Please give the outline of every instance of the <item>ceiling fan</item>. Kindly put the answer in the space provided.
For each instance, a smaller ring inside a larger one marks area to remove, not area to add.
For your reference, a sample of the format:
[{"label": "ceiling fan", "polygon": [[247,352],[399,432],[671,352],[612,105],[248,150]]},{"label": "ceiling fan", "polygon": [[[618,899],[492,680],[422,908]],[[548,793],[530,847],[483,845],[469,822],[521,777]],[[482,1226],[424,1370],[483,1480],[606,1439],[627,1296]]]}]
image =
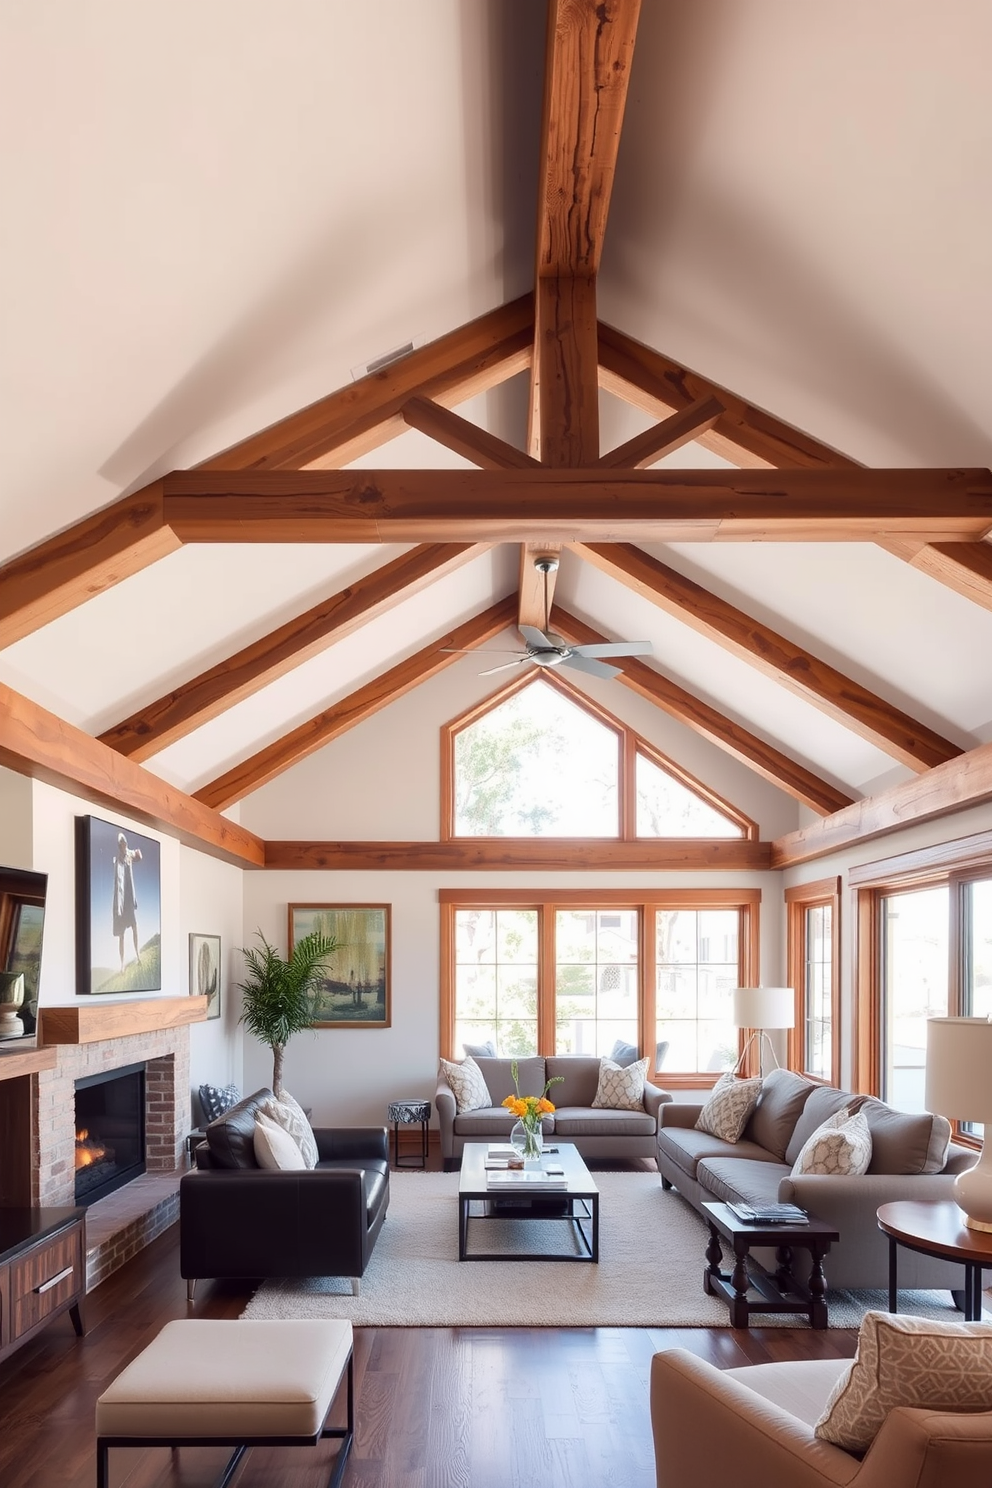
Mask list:
[{"label": "ceiling fan", "polygon": [[523,653],[509,652],[515,659],[485,670],[480,675],[485,676],[523,665],[546,667],[568,666],[597,677],[609,679],[621,674],[619,668],[605,664],[600,658],[651,654],[653,648],[651,642],[604,642],[573,646],[549,628],[548,576],[558,569],[558,558],[551,556],[540,556],[534,559],[534,568],[544,576],[544,629],[524,624],[518,626],[527,648]]}]

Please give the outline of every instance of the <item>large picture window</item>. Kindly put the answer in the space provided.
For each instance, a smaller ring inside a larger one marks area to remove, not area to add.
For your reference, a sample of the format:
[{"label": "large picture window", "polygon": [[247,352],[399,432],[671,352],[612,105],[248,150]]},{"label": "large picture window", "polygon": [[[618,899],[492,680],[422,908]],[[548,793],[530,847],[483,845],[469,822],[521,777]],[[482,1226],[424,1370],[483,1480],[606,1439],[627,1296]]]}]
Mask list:
[{"label": "large picture window", "polygon": [[649,896],[625,891],[440,891],[442,944],[441,977],[441,1053],[448,1058],[462,1058],[465,1044],[492,1043],[502,1056],[569,1054],[609,1055],[617,1040],[638,1045],[668,1085],[707,1085],[738,1060],[741,1037],[732,1020],[732,987],[755,980],[759,890],[662,890]]}]

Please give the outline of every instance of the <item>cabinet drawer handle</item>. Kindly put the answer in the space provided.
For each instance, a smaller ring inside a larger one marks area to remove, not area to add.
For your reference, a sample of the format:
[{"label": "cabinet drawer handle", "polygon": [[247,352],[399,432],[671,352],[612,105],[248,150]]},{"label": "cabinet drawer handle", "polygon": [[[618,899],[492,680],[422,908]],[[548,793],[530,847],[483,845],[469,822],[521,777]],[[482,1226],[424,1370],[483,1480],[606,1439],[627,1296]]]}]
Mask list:
[{"label": "cabinet drawer handle", "polygon": [[46,1293],[57,1286],[62,1282],[73,1275],[74,1267],[71,1264],[47,1281],[35,1288],[36,1294],[41,1295]]}]

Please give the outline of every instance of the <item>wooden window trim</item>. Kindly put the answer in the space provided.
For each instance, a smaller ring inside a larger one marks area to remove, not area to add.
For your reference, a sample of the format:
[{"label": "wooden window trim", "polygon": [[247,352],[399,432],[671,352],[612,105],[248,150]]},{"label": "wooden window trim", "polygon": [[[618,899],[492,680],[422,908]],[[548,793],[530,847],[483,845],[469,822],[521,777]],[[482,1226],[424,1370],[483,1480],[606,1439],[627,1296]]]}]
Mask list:
[{"label": "wooden window trim", "polygon": [[[539,957],[538,1022],[538,1051],[542,1057],[553,1057],[555,1048],[554,985],[554,941],[548,925],[556,910],[586,906],[627,908],[639,911],[640,921],[638,1017],[640,1045],[654,1047],[656,1040],[646,1034],[656,1026],[656,977],[655,972],[656,916],[659,908],[735,908],[739,911],[738,960],[741,985],[755,985],[759,976],[760,915],[761,889],[714,888],[651,890],[519,889],[439,889],[440,927],[440,1050],[442,1058],[455,1059],[455,918],[457,910],[474,907],[535,909],[538,913]],[[669,1089],[706,1089],[715,1084],[720,1072],[670,1072],[652,1070],[649,1078]],[[755,1073],[750,1055],[744,1073]],[[738,1032],[739,1048],[744,1046],[744,1030]]]},{"label": "wooden window trim", "polygon": [[[788,1035],[788,1063],[790,1068],[821,1084],[840,1085],[840,952],[841,878],[836,876],[786,888],[784,895],[787,919],[787,963],[789,983],[795,990],[795,1025]],[[831,1053],[829,1082],[805,1070],[806,976],[806,919],[808,909],[831,906]]]}]

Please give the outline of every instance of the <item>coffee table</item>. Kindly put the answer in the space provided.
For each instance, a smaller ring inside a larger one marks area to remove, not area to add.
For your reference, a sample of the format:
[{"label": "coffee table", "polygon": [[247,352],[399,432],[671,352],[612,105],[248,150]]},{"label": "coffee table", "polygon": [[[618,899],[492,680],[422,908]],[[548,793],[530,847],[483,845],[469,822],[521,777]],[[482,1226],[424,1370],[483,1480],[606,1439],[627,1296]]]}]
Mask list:
[{"label": "coffee table", "polygon": [[992,1268],[992,1233],[971,1230],[964,1225],[964,1213],[953,1200],[931,1201],[890,1201],[877,1209],[878,1227],[889,1237],[889,1311],[896,1314],[898,1298],[897,1273],[897,1252],[900,1245],[932,1257],[941,1258],[962,1264],[965,1270],[964,1311],[966,1321],[982,1321],[982,1270]]},{"label": "coffee table", "polygon": [[[560,1143],[544,1159],[563,1167],[567,1187],[537,1194],[508,1192],[495,1194],[488,1188],[485,1164],[489,1143],[466,1143],[463,1151],[458,1196],[459,1236],[459,1260],[502,1260],[599,1262],[599,1190],[574,1144]],[[581,1254],[551,1253],[535,1250],[488,1252],[468,1252],[469,1226],[508,1220],[523,1221],[528,1225],[553,1221],[568,1225],[581,1250]]]},{"label": "coffee table", "polygon": [[[762,1224],[742,1221],[725,1202],[703,1203],[710,1232],[706,1253],[708,1265],[704,1275],[704,1290],[729,1302],[731,1327],[749,1327],[752,1313],[804,1313],[814,1329],[827,1328],[826,1282],[822,1262],[832,1243],[840,1240],[839,1231],[811,1216],[807,1224]],[[800,1282],[792,1273],[792,1252],[796,1247],[809,1251],[813,1261],[808,1284]],[[775,1247],[778,1267],[772,1275],[748,1254],[754,1246]],[[720,1236],[729,1242],[736,1259],[730,1277],[721,1272],[722,1254]]]}]

